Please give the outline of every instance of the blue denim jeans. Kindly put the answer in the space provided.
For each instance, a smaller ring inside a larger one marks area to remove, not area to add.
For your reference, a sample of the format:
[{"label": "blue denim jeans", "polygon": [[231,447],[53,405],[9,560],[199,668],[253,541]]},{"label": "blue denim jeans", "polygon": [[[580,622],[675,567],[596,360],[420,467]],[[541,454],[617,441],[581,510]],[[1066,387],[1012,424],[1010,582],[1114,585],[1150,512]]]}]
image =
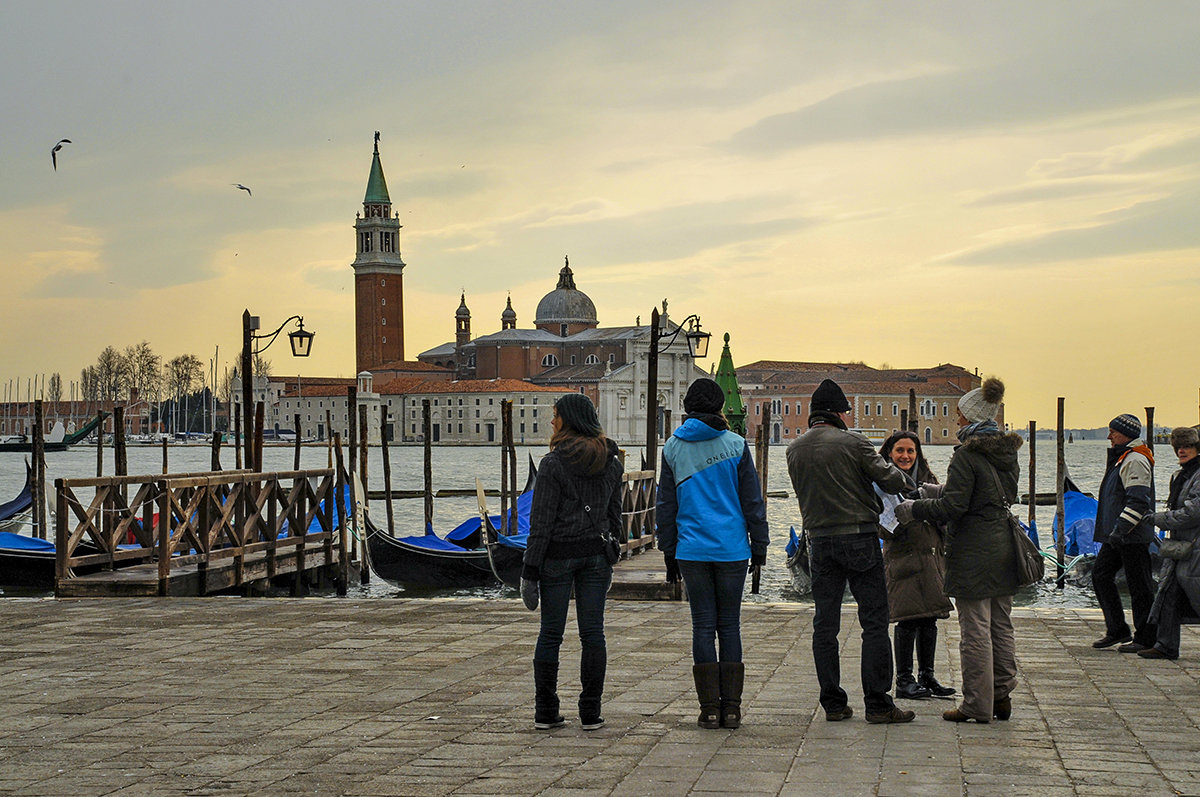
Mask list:
[{"label": "blue denim jeans", "polygon": [[[740,609],[747,571],[747,561],[715,562],[678,560],[678,565],[686,587],[693,627],[692,648],[694,663],[701,664],[720,661],[729,662],[742,662],[742,648],[740,632]],[[720,655],[718,660],[717,647],[714,640],[719,640]]]},{"label": "blue denim jeans", "polygon": [[815,666],[820,688],[820,703],[826,712],[837,711],[847,706],[847,694],[840,686],[840,665],[838,643],[843,595],[848,585],[858,605],[858,618],[862,630],[861,679],[867,713],[882,713],[895,707],[889,692],[894,667],[888,631],[889,613],[883,562],[878,538],[873,533],[840,536],[811,537],[811,556],[810,561],[814,607],[812,646]]},{"label": "blue denim jeans", "polygon": [[535,661],[558,662],[565,629],[569,602],[574,589],[577,622],[582,648],[605,650],[604,611],[606,597],[612,577],[612,567],[602,554],[588,557],[565,559],[548,559],[543,562],[540,571],[539,593],[541,605],[541,623],[534,656]]}]

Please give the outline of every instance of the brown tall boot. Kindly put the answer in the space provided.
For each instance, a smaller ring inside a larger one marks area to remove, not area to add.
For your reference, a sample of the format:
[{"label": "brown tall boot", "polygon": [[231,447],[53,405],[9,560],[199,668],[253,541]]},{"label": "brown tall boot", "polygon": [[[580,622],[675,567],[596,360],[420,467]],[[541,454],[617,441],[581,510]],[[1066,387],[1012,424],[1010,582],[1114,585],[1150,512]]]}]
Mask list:
[{"label": "brown tall boot", "polygon": [[700,706],[700,712],[697,723],[702,729],[719,729],[721,724],[720,719],[721,704],[720,683],[720,663],[714,663],[697,664],[693,665],[693,675]]},{"label": "brown tall boot", "polygon": [[720,722],[721,726],[730,729],[740,728],[741,714],[741,703],[744,681],[744,664],[740,662],[719,662],[720,701],[721,707]]}]

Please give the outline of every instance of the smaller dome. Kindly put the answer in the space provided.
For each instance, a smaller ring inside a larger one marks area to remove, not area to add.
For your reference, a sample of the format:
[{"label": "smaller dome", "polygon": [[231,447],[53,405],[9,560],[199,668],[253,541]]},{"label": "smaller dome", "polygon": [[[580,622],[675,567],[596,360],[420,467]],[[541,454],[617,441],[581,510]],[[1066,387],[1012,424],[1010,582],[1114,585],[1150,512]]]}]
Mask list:
[{"label": "smaller dome", "polygon": [[514,309],[511,304],[511,296],[508,297],[506,307],[501,316],[502,321],[515,321],[517,317]]},{"label": "smaller dome", "polygon": [[469,310],[465,303],[465,291],[460,298],[460,304],[456,312],[456,318],[470,318],[471,315]]}]

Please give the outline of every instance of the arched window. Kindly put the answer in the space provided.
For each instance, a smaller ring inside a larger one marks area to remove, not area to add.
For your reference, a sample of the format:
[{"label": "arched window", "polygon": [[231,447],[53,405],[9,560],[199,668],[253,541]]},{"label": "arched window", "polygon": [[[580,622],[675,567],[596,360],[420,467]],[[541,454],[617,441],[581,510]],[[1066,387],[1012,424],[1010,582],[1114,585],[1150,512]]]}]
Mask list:
[{"label": "arched window", "polygon": [[543,367],[554,367],[559,365],[558,358],[553,354],[548,354],[543,357],[541,363]]},{"label": "arched window", "polygon": [[593,354],[590,354],[585,357],[584,363],[590,365],[599,364],[600,361],[597,355]]},{"label": "arched window", "polygon": [[871,406],[869,402],[864,402],[864,415],[869,417],[871,410]]},{"label": "arched window", "polygon": [[948,403],[943,403],[942,408],[942,413],[944,417],[948,416],[948,410],[949,406]]},{"label": "arched window", "polygon": [[893,402],[892,407],[892,413],[894,417],[899,416],[899,406],[897,402]]}]

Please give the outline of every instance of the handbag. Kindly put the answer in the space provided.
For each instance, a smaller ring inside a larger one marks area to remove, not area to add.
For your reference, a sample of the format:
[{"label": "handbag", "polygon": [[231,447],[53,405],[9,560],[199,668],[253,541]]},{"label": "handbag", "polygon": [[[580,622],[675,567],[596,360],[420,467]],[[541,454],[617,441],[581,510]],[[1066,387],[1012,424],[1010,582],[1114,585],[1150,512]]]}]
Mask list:
[{"label": "handbag", "polygon": [[1178,540],[1171,538],[1167,538],[1159,541],[1160,555],[1164,558],[1179,561],[1189,559],[1192,553],[1194,545],[1193,541]]},{"label": "handbag", "polygon": [[[1007,505],[1003,505],[1015,551],[1018,587],[1028,587],[1042,580],[1045,574],[1045,560],[1016,517],[1012,514]],[[993,467],[993,475],[1002,501],[1004,493],[998,474]]]},{"label": "handbag", "polygon": [[[606,529],[602,529],[599,535],[602,541],[604,554],[609,564],[614,565],[621,559],[621,547],[619,541]],[[592,524],[594,528],[598,529],[602,528],[593,515],[591,506],[585,505],[584,510]]]}]

